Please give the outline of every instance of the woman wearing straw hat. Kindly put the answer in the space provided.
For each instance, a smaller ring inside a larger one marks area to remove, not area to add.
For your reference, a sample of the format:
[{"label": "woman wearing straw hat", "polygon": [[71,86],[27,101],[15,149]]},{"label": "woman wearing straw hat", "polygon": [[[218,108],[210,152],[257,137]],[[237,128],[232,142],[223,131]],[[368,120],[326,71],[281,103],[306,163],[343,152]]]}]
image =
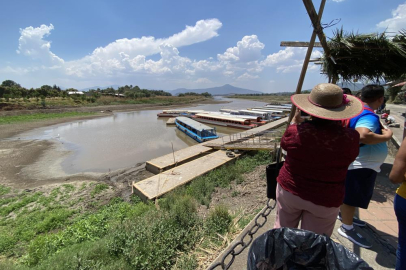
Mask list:
[{"label": "woman wearing straw hat", "polygon": [[[348,128],[342,127],[341,120],[349,119],[356,116],[362,112],[363,108],[362,102],[357,97],[344,95],[342,89],[336,85],[324,83],[315,86],[309,94],[296,94],[291,97],[292,102],[297,106],[296,114],[286,131],[281,141],[281,146],[287,153],[284,164],[277,179],[278,183],[277,190],[277,214],[274,228],[286,227],[297,228],[301,220],[301,229],[312,231],[316,233],[331,236],[339,209],[344,197],[345,181],[348,166],[354,161],[359,152],[359,135],[357,131]],[[304,122],[300,115],[301,110],[312,116],[312,121]]]}]

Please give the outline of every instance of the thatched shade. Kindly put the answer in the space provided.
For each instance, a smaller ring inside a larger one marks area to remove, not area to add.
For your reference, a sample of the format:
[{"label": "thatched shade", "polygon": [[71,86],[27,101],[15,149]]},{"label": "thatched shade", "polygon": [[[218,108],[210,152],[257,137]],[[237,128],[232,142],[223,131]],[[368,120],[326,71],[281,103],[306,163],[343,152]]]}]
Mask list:
[{"label": "thatched shade", "polygon": [[342,29],[334,31],[334,36],[328,43],[330,50],[330,54],[336,62],[336,65],[332,59],[324,54],[322,58],[322,70],[328,77],[333,82],[339,79],[346,81],[351,81],[355,79],[365,79],[375,81],[379,81],[385,79],[397,79],[406,73],[406,36],[403,30],[395,38],[391,39],[384,33],[364,35],[351,33],[345,33]]}]

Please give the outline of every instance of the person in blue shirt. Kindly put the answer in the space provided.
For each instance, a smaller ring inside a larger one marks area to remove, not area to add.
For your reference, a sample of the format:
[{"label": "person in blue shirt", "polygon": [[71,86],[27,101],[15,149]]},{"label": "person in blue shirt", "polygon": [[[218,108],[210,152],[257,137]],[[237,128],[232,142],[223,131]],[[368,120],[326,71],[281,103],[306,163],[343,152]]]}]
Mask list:
[{"label": "person in blue shirt", "polygon": [[348,126],[359,132],[360,136],[360,143],[359,154],[353,163],[349,166],[346,179],[345,197],[338,217],[342,222],[342,226],[338,229],[338,233],[361,247],[368,248],[373,246],[363,236],[356,231],[354,224],[361,227],[366,225],[365,222],[354,217],[356,207],[367,209],[373,193],[376,178],[381,166],[386,158],[388,151],[386,142],[390,140],[392,136],[392,131],[382,126],[378,115],[374,113],[384,102],[384,88],[379,85],[368,85],[361,89],[361,99],[364,104],[364,109],[361,114],[351,119]]}]

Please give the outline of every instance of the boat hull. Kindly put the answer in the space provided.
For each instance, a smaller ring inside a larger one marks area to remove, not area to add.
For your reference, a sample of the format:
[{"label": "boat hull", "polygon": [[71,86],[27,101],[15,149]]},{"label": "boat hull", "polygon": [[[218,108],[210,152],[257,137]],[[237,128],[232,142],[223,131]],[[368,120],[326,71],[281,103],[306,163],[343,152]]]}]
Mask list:
[{"label": "boat hull", "polygon": [[158,113],[157,116],[160,117],[176,117],[181,115],[179,114],[172,114],[162,113]]}]

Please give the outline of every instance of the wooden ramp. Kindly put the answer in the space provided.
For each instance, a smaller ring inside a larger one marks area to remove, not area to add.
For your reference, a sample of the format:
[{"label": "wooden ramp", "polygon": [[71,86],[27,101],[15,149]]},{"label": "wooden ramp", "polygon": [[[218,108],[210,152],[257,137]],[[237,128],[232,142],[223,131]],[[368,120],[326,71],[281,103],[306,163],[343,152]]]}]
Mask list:
[{"label": "wooden ramp", "polygon": [[177,187],[189,182],[195,178],[204,174],[235,159],[240,154],[235,154],[235,157],[231,158],[227,156],[225,151],[218,151],[189,162],[185,164],[151,177],[142,181],[133,184],[133,192],[142,198],[152,200],[172,190]]},{"label": "wooden ramp", "polygon": [[[172,153],[156,158],[146,162],[146,169],[152,173],[157,174],[167,170],[177,165],[180,165],[207,154],[214,150],[211,148],[220,149],[223,144],[230,144],[235,141],[241,140],[241,138],[250,137],[260,135],[265,133],[272,129],[278,128],[287,122],[287,117],[283,118],[253,129],[239,133],[226,136],[204,143],[182,149],[174,153],[175,159]],[[228,146],[228,149],[255,150],[272,148],[263,144],[261,145],[249,146],[245,148]],[[265,135],[261,142],[265,142],[266,137],[271,137],[266,135]]]},{"label": "wooden ramp", "polygon": [[169,169],[175,166],[175,165],[179,165],[191,160],[207,154],[214,150],[208,147],[202,145],[201,143],[197,145],[193,146],[182,149],[173,153],[168,154],[151,160],[146,162],[146,169],[151,172],[157,174]]},{"label": "wooden ramp", "polygon": [[175,125],[175,122],[176,118],[169,118],[166,123],[166,125]]},{"label": "wooden ramp", "polygon": [[202,144],[205,146],[210,147],[214,149],[227,149],[252,150],[272,150],[276,141],[276,138],[282,136],[283,132],[275,133],[274,129],[275,129],[287,123],[288,119],[285,117],[280,119],[253,129],[238,133],[222,137]]}]

